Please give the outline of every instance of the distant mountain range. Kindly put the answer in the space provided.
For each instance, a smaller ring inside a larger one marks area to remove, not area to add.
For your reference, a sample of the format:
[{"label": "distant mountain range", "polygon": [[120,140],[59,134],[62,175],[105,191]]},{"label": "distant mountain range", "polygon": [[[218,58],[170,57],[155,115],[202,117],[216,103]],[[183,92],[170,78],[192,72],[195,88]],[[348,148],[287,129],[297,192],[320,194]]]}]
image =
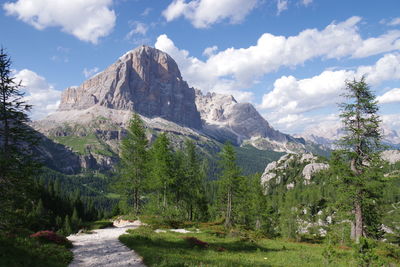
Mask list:
[{"label": "distant mountain range", "polygon": [[[309,128],[302,133],[294,135],[299,138],[303,138],[307,141],[316,144],[318,144],[330,149],[335,149],[335,143],[342,137],[344,133],[342,127],[340,123],[332,123],[331,125],[318,127]],[[382,138],[383,136],[382,142],[392,148],[400,148],[400,134],[394,130],[390,129],[387,125],[383,124],[381,125],[382,133]]]}]

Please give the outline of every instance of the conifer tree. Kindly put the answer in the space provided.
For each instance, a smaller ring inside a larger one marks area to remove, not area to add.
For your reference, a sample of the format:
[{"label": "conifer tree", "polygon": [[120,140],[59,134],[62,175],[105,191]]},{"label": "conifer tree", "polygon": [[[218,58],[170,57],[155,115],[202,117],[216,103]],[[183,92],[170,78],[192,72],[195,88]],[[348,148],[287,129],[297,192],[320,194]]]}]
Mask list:
[{"label": "conifer tree", "polygon": [[341,110],[340,116],[343,124],[345,134],[340,142],[342,150],[336,153],[333,158],[337,162],[336,166],[345,197],[351,204],[354,215],[352,238],[358,243],[361,237],[367,235],[367,226],[372,223],[376,224],[376,218],[377,214],[370,214],[374,211],[373,206],[378,204],[380,188],[381,188],[381,175],[379,169],[381,165],[379,156],[379,152],[381,148],[381,134],[379,126],[380,121],[378,114],[378,106],[374,96],[364,78],[358,81],[356,80],[346,82],[346,92],[344,96],[348,101],[344,103],[340,104]]},{"label": "conifer tree", "polygon": [[184,165],[183,163],[184,170],[183,177],[183,181],[179,182],[179,185],[182,189],[183,196],[188,216],[188,220],[193,221],[195,216],[195,211],[199,212],[198,217],[205,214],[207,207],[205,198],[204,185],[205,174],[201,170],[201,161],[199,156],[196,151],[196,147],[192,140],[186,140],[185,144],[184,153]]},{"label": "conifer tree", "polygon": [[66,215],[64,222],[64,224],[63,231],[64,235],[68,235],[72,233],[73,233],[73,231],[70,218],[69,215]]},{"label": "conifer tree", "polygon": [[31,197],[30,191],[33,187],[32,177],[38,166],[32,159],[31,155],[32,149],[37,140],[33,132],[26,124],[29,120],[27,113],[32,107],[23,100],[24,94],[21,90],[21,85],[15,82],[15,78],[11,77],[11,60],[4,50],[0,48],[0,171],[0,215],[0,230],[7,228],[12,224],[21,223],[25,213],[23,210],[29,202],[28,201]]},{"label": "conifer tree", "polygon": [[148,161],[149,159],[147,150],[148,142],[143,123],[139,115],[135,113],[132,118],[127,129],[127,136],[122,140],[121,151],[121,160],[118,171],[119,177],[118,189],[127,201],[132,203],[134,213],[139,213],[141,209],[141,199],[143,196],[145,184],[148,174]]},{"label": "conifer tree", "polygon": [[219,184],[219,192],[220,200],[224,207],[225,227],[231,227],[235,222],[235,203],[237,202],[237,198],[240,198],[240,188],[243,178],[241,175],[241,171],[236,162],[236,154],[234,149],[232,145],[228,142],[227,142],[220,153],[220,160],[219,162],[221,170]]},{"label": "conifer tree", "polygon": [[155,141],[151,150],[151,162],[150,160],[151,169],[150,174],[151,178],[148,184],[149,188],[156,192],[158,199],[160,205],[165,209],[168,205],[168,201],[170,198],[170,186],[174,184],[174,162],[173,153],[168,139],[165,133],[161,133]]}]

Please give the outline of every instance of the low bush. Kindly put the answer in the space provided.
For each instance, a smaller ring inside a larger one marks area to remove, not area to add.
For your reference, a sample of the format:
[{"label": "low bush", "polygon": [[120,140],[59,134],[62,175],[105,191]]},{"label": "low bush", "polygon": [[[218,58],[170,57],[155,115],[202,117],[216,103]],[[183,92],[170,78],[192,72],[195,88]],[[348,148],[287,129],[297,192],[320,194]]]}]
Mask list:
[{"label": "low bush", "polygon": [[14,236],[11,238],[7,235],[0,233],[0,266],[18,266],[41,267],[45,266],[48,267],[66,267],[72,261],[73,257],[72,253],[66,246],[57,244],[52,242],[43,242],[35,238],[19,236]]},{"label": "low bush", "polygon": [[42,242],[49,243],[54,243],[60,245],[62,245],[68,248],[70,248],[72,247],[72,243],[65,237],[54,232],[50,231],[40,231],[29,236],[32,238],[34,238]]}]

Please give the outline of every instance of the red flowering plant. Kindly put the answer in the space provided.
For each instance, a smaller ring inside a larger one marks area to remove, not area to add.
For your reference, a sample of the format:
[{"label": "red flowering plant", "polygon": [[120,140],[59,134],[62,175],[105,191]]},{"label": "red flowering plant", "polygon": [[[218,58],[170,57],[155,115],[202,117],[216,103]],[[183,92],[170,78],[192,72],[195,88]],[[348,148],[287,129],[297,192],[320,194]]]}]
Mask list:
[{"label": "red flowering plant", "polygon": [[50,243],[54,243],[60,245],[62,245],[66,247],[72,247],[72,244],[67,238],[52,231],[44,230],[46,231],[40,231],[30,235],[31,238],[34,238],[42,242]]}]

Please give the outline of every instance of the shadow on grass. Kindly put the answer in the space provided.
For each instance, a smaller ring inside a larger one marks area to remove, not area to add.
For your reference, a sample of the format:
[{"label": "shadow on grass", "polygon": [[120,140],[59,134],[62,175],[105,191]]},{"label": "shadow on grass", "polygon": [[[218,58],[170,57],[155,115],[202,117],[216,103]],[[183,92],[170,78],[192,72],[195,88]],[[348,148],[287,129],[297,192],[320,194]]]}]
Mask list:
[{"label": "shadow on grass", "polygon": [[[285,250],[283,249],[268,249],[258,244],[249,242],[227,240],[226,242],[220,241],[208,242],[209,246],[206,248],[194,247],[185,240],[183,236],[170,237],[162,236],[158,237],[153,235],[151,237],[137,234],[120,235],[120,241],[141,255],[144,259],[145,264],[149,266],[198,266],[204,264],[211,266],[271,266],[261,261],[265,260],[259,253],[275,252]],[[248,254],[249,253],[254,253],[256,254],[237,258],[238,253]]]}]

